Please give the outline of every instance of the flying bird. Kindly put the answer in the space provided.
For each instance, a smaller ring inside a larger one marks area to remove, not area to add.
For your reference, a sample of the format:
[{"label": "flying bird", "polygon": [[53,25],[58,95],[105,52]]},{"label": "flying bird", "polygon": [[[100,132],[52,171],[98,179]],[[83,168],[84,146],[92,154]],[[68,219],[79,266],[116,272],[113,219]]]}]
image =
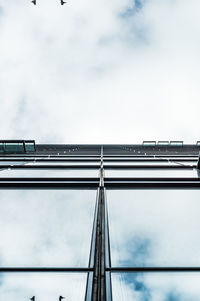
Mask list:
[{"label": "flying bird", "polygon": [[35,297],[34,295],[31,299],[30,297],[30,300],[35,301]]},{"label": "flying bird", "polygon": [[62,299],[66,298],[62,296],[59,296],[59,301],[62,301]]},{"label": "flying bird", "polygon": [[35,5],[36,5],[36,0],[32,0],[34,1],[30,1]]},{"label": "flying bird", "polygon": [[63,4],[67,3],[62,0],[61,1],[61,5],[65,5]]}]

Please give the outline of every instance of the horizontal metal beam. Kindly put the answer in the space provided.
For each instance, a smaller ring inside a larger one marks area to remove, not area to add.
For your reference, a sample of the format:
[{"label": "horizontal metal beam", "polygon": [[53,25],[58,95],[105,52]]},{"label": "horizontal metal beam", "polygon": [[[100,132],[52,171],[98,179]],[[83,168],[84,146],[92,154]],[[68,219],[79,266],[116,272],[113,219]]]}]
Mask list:
[{"label": "horizontal metal beam", "polygon": [[[20,178],[18,179],[10,179],[0,179],[0,189],[43,189],[97,189],[99,185],[99,181],[68,181],[63,181],[60,179],[56,179],[55,181],[46,179],[32,180],[31,178],[27,179]],[[179,181],[171,180],[167,181],[163,180],[157,181],[138,181],[140,180],[132,181],[124,181],[120,179],[118,179],[111,181],[105,180],[105,188],[110,189],[170,189],[200,189],[200,181],[195,179],[196,180],[188,180],[190,181],[185,180]]]},{"label": "horizontal metal beam", "polygon": [[93,271],[93,268],[76,267],[1,267],[0,269],[0,273],[11,272],[76,272],[74,273],[83,272],[89,272]]},{"label": "horizontal metal beam", "polygon": [[[80,162],[84,163],[99,162],[101,158],[89,158],[91,159],[85,158],[86,159],[77,157],[79,158],[74,157],[68,158],[61,158],[60,160],[60,156],[56,158],[51,158],[47,157],[43,158],[22,158],[15,158],[17,157],[11,158],[4,158],[0,157],[0,165],[2,161],[3,162],[10,162],[8,161],[17,162],[25,162],[44,163],[42,162],[49,163],[55,162],[60,163]],[[118,162],[123,163],[130,162],[134,163],[135,162],[153,162],[151,163],[157,162],[161,162],[159,163],[166,162],[170,163],[177,162],[197,162],[199,158],[170,158],[172,159],[166,158],[145,158],[147,157],[139,158],[117,158],[111,157],[113,158],[106,158],[105,157],[104,162]]]},{"label": "horizontal metal beam", "polygon": [[166,189],[164,188],[173,189],[200,189],[200,182],[175,182],[111,182],[105,181],[105,187],[108,189]]},{"label": "horizontal metal beam", "polygon": [[[115,267],[105,268],[106,271],[111,272],[125,273],[128,272],[200,272],[200,267],[179,267],[173,266],[175,267]],[[63,272],[76,272],[74,273],[83,272],[93,272],[94,270],[93,268],[79,267],[1,267],[0,269],[0,273],[11,272]]]},{"label": "horizontal metal beam", "polygon": [[116,267],[106,268],[106,271],[122,273],[133,272],[138,272],[136,273],[143,272],[200,272],[200,268],[199,266],[197,267]]},{"label": "horizontal metal beam", "polygon": [[0,182],[0,189],[97,189],[99,183],[97,182],[72,182],[31,182],[18,181],[14,182]]}]

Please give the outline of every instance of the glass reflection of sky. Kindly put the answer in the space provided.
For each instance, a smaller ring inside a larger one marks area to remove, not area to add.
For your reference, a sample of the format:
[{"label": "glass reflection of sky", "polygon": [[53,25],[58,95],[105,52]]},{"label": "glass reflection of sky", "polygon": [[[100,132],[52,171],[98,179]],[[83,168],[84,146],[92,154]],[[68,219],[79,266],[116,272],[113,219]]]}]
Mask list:
[{"label": "glass reflection of sky", "polygon": [[178,178],[178,177],[182,178],[191,177],[198,177],[198,174],[196,169],[148,169],[123,169],[116,169],[114,170],[105,170],[105,177],[123,177],[127,178],[132,177],[145,177],[149,178],[158,177],[173,177]]},{"label": "glass reflection of sky", "polygon": [[82,273],[79,274],[71,273],[10,273],[5,273],[1,276],[2,281],[0,284],[0,300],[5,301],[28,301],[32,296],[36,296],[36,301],[58,301],[60,295],[64,296],[66,301],[80,301],[84,300],[86,284],[86,279],[87,275]]},{"label": "glass reflection of sky", "polygon": [[46,161],[44,162],[28,162],[27,165],[38,166],[44,165],[47,166],[56,165],[63,166],[67,166],[65,167],[73,165],[74,166],[78,165],[79,166],[84,166],[86,168],[92,166],[99,166],[100,168],[100,161],[96,162],[59,162],[55,161],[49,162],[51,161],[47,162]]},{"label": "glass reflection of sky", "polygon": [[113,301],[121,301],[125,300],[132,301],[195,301],[200,300],[200,273],[194,273],[188,272],[186,273],[112,273],[112,279]]},{"label": "glass reflection of sky", "polygon": [[18,161],[0,161],[0,165],[23,165],[27,163],[23,161],[16,162]]},{"label": "glass reflection of sky", "polygon": [[48,177],[59,177],[57,178],[66,177],[98,177],[99,170],[97,169],[90,169],[92,170],[86,169],[73,169],[75,170],[69,169],[29,169],[25,168],[27,169],[2,169],[0,172],[0,177]]},{"label": "glass reflection of sky", "polygon": [[107,191],[110,231],[111,253],[112,266],[200,266],[200,240],[198,240],[200,224],[199,214],[200,208],[200,190],[122,190],[118,191]]},{"label": "glass reflection of sky", "polygon": [[96,192],[92,190],[77,191],[69,190],[0,190],[0,226],[1,230],[0,249],[0,266],[88,266],[89,253],[90,247]]}]

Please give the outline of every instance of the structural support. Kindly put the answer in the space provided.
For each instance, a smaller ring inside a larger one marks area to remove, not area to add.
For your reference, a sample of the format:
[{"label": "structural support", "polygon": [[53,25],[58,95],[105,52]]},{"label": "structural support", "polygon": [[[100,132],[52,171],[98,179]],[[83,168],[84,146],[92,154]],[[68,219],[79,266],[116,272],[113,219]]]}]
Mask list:
[{"label": "structural support", "polygon": [[99,187],[97,195],[97,203],[95,212],[92,239],[91,246],[89,267],[94,269],[93,273],[89,273],[87,283],[86,300],[99,301],[111,301],[111,291],[110,272],[106,271],[107,267],[111,266],[107,264],[108,260],[108,257],[110,253],[108,241],[109,236],[108,231],[107,209],[105,196],[104,179],[103,154],[103,146],[101,149],[101,163],[99,175]]},{"label": "structural support", "polygon": [[99,194],[98,207],[97,221],[96,234],[95,250],[94,259],[94,275],[93,279],[92,296],[92,300],[95,301],[102,301],[106,300],[106,291],[105,270],[105,206],[104,189],[100,188]]}]

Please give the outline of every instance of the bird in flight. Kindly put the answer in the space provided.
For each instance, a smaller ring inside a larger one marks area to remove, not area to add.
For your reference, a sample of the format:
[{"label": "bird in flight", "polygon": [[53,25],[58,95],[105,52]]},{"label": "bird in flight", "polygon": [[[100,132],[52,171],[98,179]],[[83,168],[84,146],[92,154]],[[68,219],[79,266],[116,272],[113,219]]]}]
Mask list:
[{"label": "bird in flight", "polygon": [[30,300],[35,301],[35,297],[34,295],[31,299],[30,297]]},{"label": "bird in flight", "polygon": [[65,5],[63,4],[67,3],[62,0],[61,1],[61,5]]},{"label": "bird in flight", "polygon": [[30,1],[35,5],[36,5],[36,0],[32,0],[34,1]]},{"label": "bird in flight", "polygon": [[59,301],[62,301],[62,299],[66,298],[62,296],[59,296]]}]

